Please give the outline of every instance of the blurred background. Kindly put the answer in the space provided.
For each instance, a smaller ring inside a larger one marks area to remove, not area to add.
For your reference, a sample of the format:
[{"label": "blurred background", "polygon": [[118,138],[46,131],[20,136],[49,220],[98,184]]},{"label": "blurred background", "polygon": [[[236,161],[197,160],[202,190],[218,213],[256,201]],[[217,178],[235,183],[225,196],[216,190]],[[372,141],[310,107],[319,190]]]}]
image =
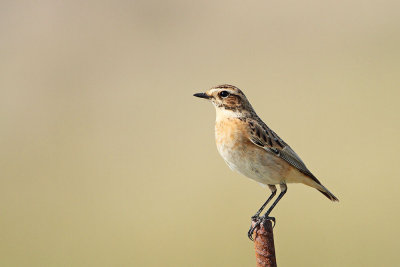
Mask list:
[{"label": "blurred background", "polygon": [[244,91],[259,115],[273,129],[300,155],[314,174],[341,200],[333,204],[317,191],[302,185],[290,185],[287,194],[274,211],[278,223],[274,230],[278,264],[282,266],[395,266],[399,263],[400,187],[399,155],[400,113],[399,101],[400,93],[400,2],[395,0],[381,1],[179,1],[0,1],[0,266],[255,266],[254,245],[246,237],[251,217],[270,193],[251,180],[230,171],[218,154],[214,142],[214,108],[207,102],[191,96],[218,84],[228,83],[236,85]]}]

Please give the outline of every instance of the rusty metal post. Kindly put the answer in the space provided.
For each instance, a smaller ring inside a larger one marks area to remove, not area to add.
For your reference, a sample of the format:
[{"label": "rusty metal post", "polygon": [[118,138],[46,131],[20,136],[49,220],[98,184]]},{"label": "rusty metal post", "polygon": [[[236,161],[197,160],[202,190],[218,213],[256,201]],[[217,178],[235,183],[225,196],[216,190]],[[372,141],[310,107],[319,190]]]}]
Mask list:
[{"label": "rusty metal post", "polygon": [[[272,222],[269,220],[264,221],[266,222],[260,224],[254,232],[253,236],[255,248],[256,260],[257,267],[277,267],[275,252],[273,233]],[[254,227],[255,222],[252,222]]]}]

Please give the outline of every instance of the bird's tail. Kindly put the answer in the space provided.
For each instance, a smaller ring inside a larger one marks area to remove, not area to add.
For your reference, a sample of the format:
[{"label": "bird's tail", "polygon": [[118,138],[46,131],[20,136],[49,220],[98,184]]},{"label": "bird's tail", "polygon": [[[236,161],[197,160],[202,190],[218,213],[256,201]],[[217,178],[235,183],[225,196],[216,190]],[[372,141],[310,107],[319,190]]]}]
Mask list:
[{"label": "bird's tail", "polygon": [[332,201],[339,201],[337,197],[332,194],[328,189],[321,184],[319,184],[319,185],[316,189],[318,190],[329,199]]}]

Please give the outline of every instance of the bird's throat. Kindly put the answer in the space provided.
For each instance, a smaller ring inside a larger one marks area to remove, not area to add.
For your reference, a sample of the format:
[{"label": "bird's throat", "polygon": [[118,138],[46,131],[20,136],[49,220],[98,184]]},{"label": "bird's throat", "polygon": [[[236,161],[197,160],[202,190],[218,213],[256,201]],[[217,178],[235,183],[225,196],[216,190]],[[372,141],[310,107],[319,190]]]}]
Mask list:
[{"label": "bird's throat", "polygon": [[216,120],[217,122],[220,121],[227,119],[243,117],[244,114],[241,112],[233,110],[226,109],[222,107],[221,108],[217,107],[216,108]]}]

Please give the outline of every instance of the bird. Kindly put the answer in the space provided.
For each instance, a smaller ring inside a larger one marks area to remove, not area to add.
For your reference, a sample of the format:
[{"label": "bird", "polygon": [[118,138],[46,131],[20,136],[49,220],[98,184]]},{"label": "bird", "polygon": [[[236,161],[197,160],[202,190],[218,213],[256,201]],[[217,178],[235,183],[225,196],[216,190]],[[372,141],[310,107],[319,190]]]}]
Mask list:
[{"label": "bird", "polygon": [[[273,221],[275,227],[275,218],[270,216],[271,212],[287,191],[287,184],[292,183],[301,183],[316,189],[331,201],[338,201],[338,198],[333,194],[314,176],[301,159],[287,143],[262,121],[255,111],[243,92],[235,86],[227,84],[215,86],[203,93],[197,93],[193,96],[208,100],[212,103],[216,110],[215,133],[215,138],[217,149],[219,153],[230,168],[270,189],[271,194],[262,206],[251,218],[254,223],[248,232],[249,239],[253,240],[253,232],[261,223],[267,220]],[[279,185],[281,192],[263,216],[259,216],[271,200],[275,197],[277,190],[277,185]]]}]

